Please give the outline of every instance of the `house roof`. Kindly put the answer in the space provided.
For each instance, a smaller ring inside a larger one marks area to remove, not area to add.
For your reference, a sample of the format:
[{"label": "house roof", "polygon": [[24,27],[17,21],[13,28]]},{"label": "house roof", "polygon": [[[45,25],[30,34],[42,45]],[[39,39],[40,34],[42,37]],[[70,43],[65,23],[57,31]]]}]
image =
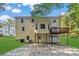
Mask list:
[{"label": "house roof", "polygon": [[[48,16],[44,17],[46,16],[42,16],[38,18],[60,18],[60,16]],[[16,16],[13,18],[33,18],[30,16]]]},{"label": "house roof", "polygon": [[[50,19],[57,19],[55,18],[59,19],[61,17],[59,16],[54,16],[56,17],[52,16],[47,16],[45,17],[41,16],[43,17],[38,17],[34,19],[43,18],[43,20],[46,20],[46,18],[48,22],[51,22]],[[32,17],[30,16],[17,16],[14,18],[27,18],[32,19]],[[48,21],[48,19],[49,19],[49,20]],[[36,19],[36,21],[37,21],[37,20]],[[39,20],[38,19],[38,21],[39,21]]]}]

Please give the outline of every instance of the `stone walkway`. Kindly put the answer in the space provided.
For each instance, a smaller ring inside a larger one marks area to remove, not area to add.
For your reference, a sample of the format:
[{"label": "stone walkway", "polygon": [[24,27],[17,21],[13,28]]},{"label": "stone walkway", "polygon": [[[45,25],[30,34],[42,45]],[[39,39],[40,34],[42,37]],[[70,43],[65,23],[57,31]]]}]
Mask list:
[{"label": "stone walkway", "polygon": [[4,55],[5,56],[79,56],[79,49],[73,48],[66,46],[60,46],[47,44],[26,44],[26,45],[22,47],[9,52]]}]

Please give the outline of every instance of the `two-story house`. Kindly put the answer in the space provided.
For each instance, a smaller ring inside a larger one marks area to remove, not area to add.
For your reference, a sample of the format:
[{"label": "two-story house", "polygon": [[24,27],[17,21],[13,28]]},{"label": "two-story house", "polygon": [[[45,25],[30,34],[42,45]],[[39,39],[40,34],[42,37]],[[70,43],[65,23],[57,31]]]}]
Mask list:
[{"label": "two-story house", "polygon": [[[37,19],[32,19],[32,17],[26,17],[22,16],[24,17],[20,16],[22,17],[15,17],[16,19],[16,39],[21,41],[22,42],[23,41],[28,42],[26,41],[31,41],[35,43],[54,43],[56,44],[61,41],[59,40],[60,38],[60,33],[64,33],[68,32],[68,30],[64,31],[61,31],[61,21],[60,17],[40,17]],[[66,29],[68,28],[64,28],[62,29]]]}]

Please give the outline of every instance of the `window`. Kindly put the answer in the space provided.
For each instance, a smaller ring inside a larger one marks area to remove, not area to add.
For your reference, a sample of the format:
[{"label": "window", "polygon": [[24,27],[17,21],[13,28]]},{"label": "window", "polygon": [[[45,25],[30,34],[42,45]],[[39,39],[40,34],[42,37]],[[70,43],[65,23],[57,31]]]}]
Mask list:
[{"label": "window", "polygon": [[56,21],[54,18],[53,22],[55,23]]},{"label": "window", "polygon": [[43,29],[45,29],[45,24],[40,24],[40,28]]},{"label": "window", "polygon": [[35,24],[36,28],[37,31],[37,26],[39,25]]},{"label": "window", "polygon": [[5,31],[6,33],[8,32],[6,31]]},{"label": "window", "polygon": [[21,22],[22,24],[24,22],[22,17]]},{"label": "window", "polygon": [[34,22],[34,19],[32,19],[32,22]]},{"label": "window", "polygon": [[49,23],[48,25],[48,30],[49,28]]},{"label": "window", "polygon": [[20,39],[20,42],[24,42],[24,39]]},{"label": "window", "polygon": [[24,29],[26,28],[22,27],[22,31],[26,30]]},{"label": "window", "polygon": [[0,30],[1,33],[3,31],[1,30]]},{"label": "window", "polygon": [[27,36],[27,40],[29,40],[29,36]]}]

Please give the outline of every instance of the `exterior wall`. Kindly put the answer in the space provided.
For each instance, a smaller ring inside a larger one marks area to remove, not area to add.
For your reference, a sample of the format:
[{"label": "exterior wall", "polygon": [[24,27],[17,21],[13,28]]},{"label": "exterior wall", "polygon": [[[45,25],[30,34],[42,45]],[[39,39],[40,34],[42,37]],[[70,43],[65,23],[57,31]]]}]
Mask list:
[{"label": "exterior wall", "polygon": [[11,36],[9,35],[15,36],[15,28],[11,26],[7,25],[5,25],[1,28],[0,29],[0,33],[4,34],[2,35],[5,36]]},{"label": "exterior wall", "polygon": [[[51,21],[51,27],[57,27],[61,27],[61,21],[60,17],[56,17],[58,18],[51,18],[52,23]],[[50,38],[50,42],[56,44],[60,42],[60,34],[51,34]],[[53,28],[52,29],[52,31],[60,31]],[[58,38],[57,39],[57,40],[54,39]],[[55,21],[55,22],[54,23],[54,21]]]},{"label": "exterior wall", "polygon": [[[30,19],[32,18],[24,18],[23,17],[24,21],[25,22],[21,23],[21,18],[17,18],[16,21],[16,39],[26,39],[28,35],[30,39],[32,39],[33,42],[35,38],[35,37],[34,28],[33,30],[33,25]],[[22,32],[22,27],[25,27],[25,30],[23,31]]]},{"label": "exterior wall", "polygon": [[5,36],[10,36],[10,29],[8,25],[4,25],[3,28],[4,37]]},{"label": "exterior wall", "polygon": [[[49,21],[47,21],[44,19],[42,19],[40,18],[37,23],[37,31],[35,28],[35,33],[49,33],[49,31],[48,27]],[[45,24],[45,29],[41,29],[40,27],[40,24]]]},{"label": "exterior wall", "polygon": [[[43,43],[41,42],[50,43],[51,41],[51,36],[49,35],[51,35],[48,28],[48,24],[50,24],[51,28],[53,26],[58,27],[56,26],[60,26],[60,21],[57,17],[57,20],[55,17],[56,23],[53,23],[53,18],[48,18],[48,21],[44,20],[46,19],[40,18],[40,20],[36,20],[35,22],[32,22],[32,18],[31,17],[20,17],[16,17],[16,39],[18,40],[23,39],[27,40],[27,36],[29,36],[29,38],[33,41],[31,42]],[[41,29],[40,27],[40,24],[45,24],[45,29]],[[23,24],[22,22],[21,24],[21,19],[23,18],[24,20]],[[22,31],[22,27],[25,27],[25,31]],[[38,38],[38,34],[41,38],[41,39]],[[37,31],[36,29],[36,25],[34,24],[37,24]],[[59,35],[56,36],[59,38]],[[54,35],[56,34],[51,34]],[[35,35],[36,33],[36,37]]]},{"label": "exterior wall", "polygon": [[[49,34],[45,33],[43,35],[42,33],[40,34],[36,34],[36,43],[50,43],[50,38]],[[38,35],[39,35],[40,38],[38,38]]]},{"label": "exterior wall", "polygon": [[[61,25],[61,21],[60,17],[56,17],[58,18],[51,18],[51,27],[60,27]],[[52,22],[55,20],[57,22]]]},{"label": "exterior wall", "polygon": [[3,28],[0,28],[0,35],[4,36],[2,35],[4,35],[3,30]]}]

